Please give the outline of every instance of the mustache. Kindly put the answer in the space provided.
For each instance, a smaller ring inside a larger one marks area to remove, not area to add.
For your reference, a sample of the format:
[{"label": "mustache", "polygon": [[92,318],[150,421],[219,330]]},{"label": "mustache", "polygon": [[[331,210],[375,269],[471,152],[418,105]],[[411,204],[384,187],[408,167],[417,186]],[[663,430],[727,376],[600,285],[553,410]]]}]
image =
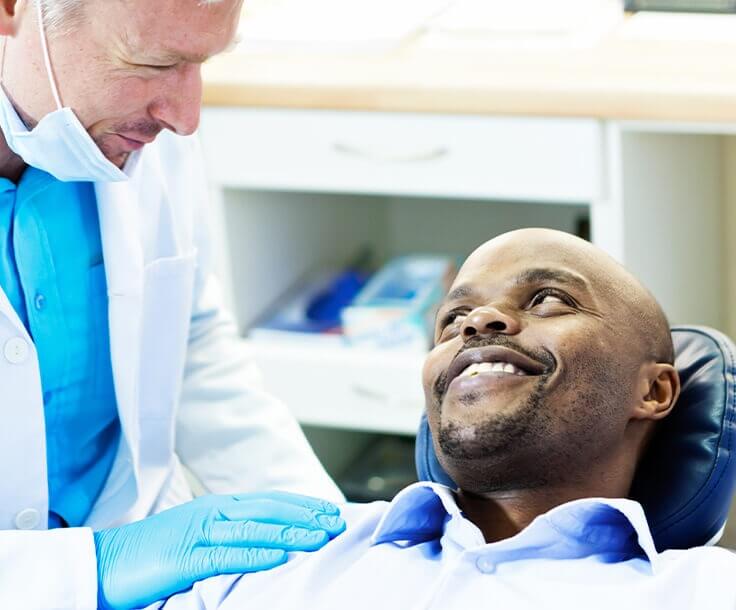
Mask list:
[{"label": "mustache", "polygon": [[[453,361],[464,352],[470,349],[474,349],[492,346],[499,346],[509,348],[541,363],[545,366],[548,371],[553,371],[556,367],[556,360],[550,351],[542,348],[534,349],[525,348],[507,336],[505,335],[495,335],[493,336],[479,336],[471,337],[455,355]],[[436,378],[433,388],[433,393],[438,405],[441,404],[447,389],[448,384],[447,377],[449,366]]]},{"label": "mustache", "polygon": [[115,133],[129,133],[138,135],[147,138],[152,138],[158,135],[163,129],[161,125],[153,121],[143,119],[115,126]]}]

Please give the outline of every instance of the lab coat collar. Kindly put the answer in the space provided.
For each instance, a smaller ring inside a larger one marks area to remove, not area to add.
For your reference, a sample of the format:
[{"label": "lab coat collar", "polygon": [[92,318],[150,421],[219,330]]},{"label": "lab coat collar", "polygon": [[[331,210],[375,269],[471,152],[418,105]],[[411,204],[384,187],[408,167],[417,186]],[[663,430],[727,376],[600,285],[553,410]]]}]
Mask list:
[{"label": "lab coat collar", "polygon": [[142,293],[143,279],[143,251],[140,239],[140,214],[139,203],[141,187],[140,172],[134,172],[129,181],[101,183],[95,184],[108,294],[112,296],[140,297]]},{"label": "lab coat collar", "polygon": [[446,486],[429,482],[418,482],[404,489],[393,500],[376,527],[371,540],[374,545],[389,542],[411,545],[432,540],[440,540],[443,546],[451,542],[465,549],[492,547],[498,551],[517,551],[526,547],[542,552],[542,548],[554,549],[552,553],[556,556],[568,554],[574,556],[587,553],[611,556],[644,555],[648,560],[652,570],[656,571],[659,559],[641,504],[629,499],[589,498],[567,502],[539,516],[516,536],[491,544],[486,544],[480,530],[466,518],[458,506],[453,491]]}]

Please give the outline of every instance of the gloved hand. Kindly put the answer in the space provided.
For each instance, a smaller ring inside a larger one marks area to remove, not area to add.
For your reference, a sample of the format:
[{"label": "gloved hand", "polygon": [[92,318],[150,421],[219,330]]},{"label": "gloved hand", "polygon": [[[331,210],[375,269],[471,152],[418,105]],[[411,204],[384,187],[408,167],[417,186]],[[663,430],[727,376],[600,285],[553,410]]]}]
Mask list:
[{"label": "gloved hand", "polygon": [[281,492],[258,494],[205,496],[134,523],[94,533],[98,570],[98,608],[111,609],[141,607],[190,587],[195,581],[219,574],[253,572],[272,568],[286,562],[288,551],[314,551],[346,529],[337,507],[327,501]]}]

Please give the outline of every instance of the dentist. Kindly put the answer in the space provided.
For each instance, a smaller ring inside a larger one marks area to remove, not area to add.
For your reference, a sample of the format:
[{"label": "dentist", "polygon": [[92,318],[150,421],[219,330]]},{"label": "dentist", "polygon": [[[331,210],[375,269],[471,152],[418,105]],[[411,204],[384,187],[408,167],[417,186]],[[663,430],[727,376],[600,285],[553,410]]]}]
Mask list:
[{"label": "dentist", "polygon": [[[256,376],[241,350],[234,325],[222,311],[210,266],[204,214],[206,188],[194,133],[199,122],[202,61],[228,47],[238,26],[240,0],[0,0],[0,411],[0,608],[135,608],[189,587],[196,580],[220,573],[258,571],[285,562],[289,551],[318,549],[345,527],[332,503],[299,495],[297,491],[339,501],[340,493],[319,464],[288,410],[259,390]],[[182,466],[212,494],[194,499]]]}]

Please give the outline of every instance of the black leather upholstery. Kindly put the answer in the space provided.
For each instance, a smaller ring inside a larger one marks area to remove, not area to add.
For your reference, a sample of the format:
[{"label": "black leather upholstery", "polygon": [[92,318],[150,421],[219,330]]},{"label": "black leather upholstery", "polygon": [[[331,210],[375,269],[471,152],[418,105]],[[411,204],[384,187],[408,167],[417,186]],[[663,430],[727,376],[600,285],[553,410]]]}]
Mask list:
[{"label": "black leather upholstery", "polygon": [[[649,449],[638,469],[630,496],[642,503],[658,549],[685,548],[706,544],[714,539],[724,526],[736,483],[736,461],[733,456],[736,433],[736,394],[734,386],[734,375],[736,371],[736,349],[730,339],[718,331],[705,327],[681,326],[672,329],[676,355],[676,367],[681,377],[682,389],[681,396],[672,413],[659,424]],[[416,443],[416,461],[419,478],[455,486],[437,461],[425,415],[423,415]]]}]

